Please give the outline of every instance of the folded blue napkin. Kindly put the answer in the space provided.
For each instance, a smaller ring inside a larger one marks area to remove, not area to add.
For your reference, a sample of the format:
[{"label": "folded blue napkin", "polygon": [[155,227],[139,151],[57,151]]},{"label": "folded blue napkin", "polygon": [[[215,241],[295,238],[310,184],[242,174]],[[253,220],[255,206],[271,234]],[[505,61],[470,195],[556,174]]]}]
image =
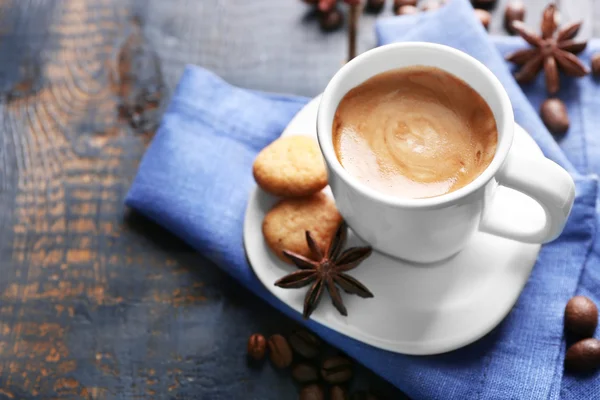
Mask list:
[{"label": "folded blue napkin", "polygon": [[[380,44],[398,41],[429,41],[453,46],[481,60],[494,72],[504,85],[512,101],[516,119],[534,138],[547,156],[560,164],[574,176],[577,184],[577,196],[570,219],[561,237],[543,248],[525,289],[508,317],[491,333],[472,345],[443,355],[420,357],[405,356],[380,350],[346,337],[311,321],[303,321],[300,315],[272,296],[255,277],[245,258],[242,237],[243,219],[248,196],[254,185],[251,170],[253,160],[261,149],[279,136],[290,120],[309,99],[267,94],[233,87],[208,71],[194,66],[186,69],[155,137],[143,159],[126,201],[129,205],[182,238],[248,288],[278,309],[300,322],[416,399],[513,399],[600,398],[600,374],[577,377],[562,373],[565,345],[563,334],[563,309],[568,299],[576,293],[586,294],[600,304],[600,242],[595,235],[598,216],[596,212],[597,182],[595,176],[600,170],[600,84],[589,77],[569,82],[562,76],[563,88],[559,96],[567,102],[571,119],[571,129],[559,146],[540,121],[536,110],[546,96],[542,73],[536,82],[523,89],[517,85],[502,54],[527,45],[520,38],[490,39],[474,16],[467,0],[453,0],[439,11],[410,16],[389,18],[378,22],[377,31]],[[581,55],[587,64],[593,48]],[[600,49],[596,42],[591,46]]]}]

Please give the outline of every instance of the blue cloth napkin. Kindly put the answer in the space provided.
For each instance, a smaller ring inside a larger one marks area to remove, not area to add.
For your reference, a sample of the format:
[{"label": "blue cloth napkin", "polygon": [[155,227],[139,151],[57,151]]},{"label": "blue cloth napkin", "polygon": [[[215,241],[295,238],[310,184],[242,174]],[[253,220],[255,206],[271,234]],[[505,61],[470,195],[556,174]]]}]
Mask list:
[{"label": "blue cloth napkin", "polygon": [[[248,195],[254,186],[250,167],[257,153],[266,145],[277,138],[290,120],[309,99],[267,94],[233,87],[210,72],[194,66],[186,69],[155,137],[143,159],[125,203],[182,238],[248,288],[278,309],[305,325],[416,399],[513,399],[600,398],[600,374],[574,377],[563,373],[565,346],[563,335],[563,309],[568,299],[576,293],[588,295],[600,304],[600,240],[596,240],[597,174],[600,170],[600,120],[600,84],[588,77],[564,84],[559,96],[567,102],[571,119],[571,129],[559,146],[542,124],[536,111],[546,95],[542,78],[522,90],[516,83],[501,54],[527,45],[519,38],[491,40],[474,16],[467,0],[453,0],[439,11],[383,20],[376,25],[380,44],[398,41],[429,41],[453,46],[481,60],[498,76],[508,92],[515,110],[516,120],[529,131],[547,156],[565,167],[576,178],[577,194],[571,217],[560,239],[543,247],[528,283],[514,308],[505,320],[488,335],[472,345],[443,355],[422,357],[405,356],[380,350],[348,338],[311,321],[303,321],[300,315],[272,296],[255,277],[245,258],[242,240],[242,225]],[[600,48],[595,42],[581,57],[589,64],[589,55]]]}]

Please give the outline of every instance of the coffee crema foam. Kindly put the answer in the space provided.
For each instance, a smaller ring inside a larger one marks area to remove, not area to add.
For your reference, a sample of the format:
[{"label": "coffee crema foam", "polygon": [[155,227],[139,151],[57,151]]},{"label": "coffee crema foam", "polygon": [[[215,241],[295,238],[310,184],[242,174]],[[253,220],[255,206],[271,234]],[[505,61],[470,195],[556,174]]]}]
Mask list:
[{"label": "coffee crema foam", "polygon": [[423,198],[437,196],[457,190],[471,182],[485,170],[492,160],[496,149],[498,133],[493,113],[483,98],[462,80],[438,68],[419,66],[389,71],[375,76],[356,87],[346,94],[337,108],[333,124],[333,143],[339,161],[349,173],[371,187],[384,193],[406,198]]}]

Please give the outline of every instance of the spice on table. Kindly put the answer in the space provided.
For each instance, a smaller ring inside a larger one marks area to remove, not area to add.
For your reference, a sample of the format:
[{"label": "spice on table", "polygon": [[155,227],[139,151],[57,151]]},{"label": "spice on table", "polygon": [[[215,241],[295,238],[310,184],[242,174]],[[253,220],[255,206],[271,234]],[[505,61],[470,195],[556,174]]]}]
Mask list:
[{"label": "spice on table", "polygon": [[319,380],[319,373],[316,367],[310,364],[306,363],[301,363],[295,365],[292,369],[291,374],[292,372],[292,378],[298,383],[302,384],[306,384],[316,382]]},{"label": "spice on table", "polygon": [[265,356],[267,343],[265,337],[261,334],[254,334],[249,337],[247,348],[247,352],[250,357],[258,361],[262,360]]},{"label": "spice on table", "polygon": [[287,341],[281,334],[276,334],[271,336],[268,340],[269,356],[272,363],[278,368],[282,369],[288,367],[292,363],[293,357],[292,351]]},{"label": "spice on table", "polygon": [[381,12],[385,4],[385,0],[367,0],[366,6],[366,10],[370,12],[375,13]]},{"label": "spice on table", "polygon": [[395,14],[398,15],[411,15],[419,13],[419,9],[415,6],[405,5],[395,9]]},{"label": "spice on table", "polygon": [[549,4],[544,11],[541,27],[542,35],[537,35],[526,28],[522,21],[514,21],[512,26],[532,47],[525,49],[519,50],[507,56],[507,60],[521,66],[515,77],[519,83],[525,83],[533,81],[540,70],[544,69],[545,74],[547,91],[552,95],[559,90],[559,69],[569,76],[580,77],[589,73],[588,68],[574,55],[579,53],[585,49],[587,42],[574,40],[581,26],[581,22],[571,23],[559,30],[557,35],[554,34],[557,28],[555,16],[556,8],[555,4]]},{"label": "spice on table", "polygon": [[320,26],[323,31],[330,32],[339,29],[343,24],[344,18],[342,13],[336,6],[330,10],[326,11],[319,12],[319,22]]},{"label": "spice on table", "polygon": [[597,53],[592,56],[591,61],[592,71],[595,76],[600,76],[600,53]]},{"label": "spice on table", "polygon": [[489,28],[489,25],[491,21],[491,16],[490,12],[487,11],[482,9],[475,9],[474,11],[476,16],[480,21],[486,30]]},{"label": "spice on table", "polygon": [[524,21],[525,17],[525,6],[521,0],[511,0],[507,5],[505,9],[504,20],[504,24],[505,28],[509,33],[514,34],[516,33],[512,25],[514,21]]},{"label": "spice on table", "polygon": [[546,126],[553,134],[558,135],[565,134],[569,127],[569,119],[566,106],[562,101],[556,98],[551,98],[544,101],[541,106],[540,113],[543,121]]},{"label": "spice on table", "polygon": [[352,378],[353,372],[353,364],[349,359],[339,356],[333,356],[324,360],[321,369],[321,376],[327,383],[334,384],[339,384],[347,382]]},{"label": "spice on table", "polygon": [[302,388],[299,396],[299,400],[325,400],[325,393],[322,386],[317,384],[312,384]]},{"label": "spice on table", "polygon": [[594,371],[600,367],[600,341],[593,338],[586,338],[570,346],[565,355],[565,368],[569,371],[582,373]]},{"label": "spice on table", "polygon": [[337,385],[331,387],[330,392],[330,400],[348,400],[349,398],[346,389],[341,386]]},{"label": "spice on table", "polygon": [[566,330],[572,334],[580,338],[592,337],[598,324],[598,309],[595,303],[587,297],[583,296],[575,296],[569,300],[565,308],[564,322]]},{"label": "spice on table", "polygon": [[338,227],[328,247],[325,251],[318,246],[308,230],[305,234],[307,243],[315,259],[310,259],[294,252],[283,250],[283,254],[287,257],[300,269],[289,274],[276,281],[275,285],[282,288],[299,288],[311,285],[305,297],[303,313],[304,318],[308,318],[317,307],[320,301],[325,287],[329,293],[333,304],[342,315],[347,316],[347,310],[343,303],[338,286],[348,293],[357,295],[364,298],[374,297],[372,293],[360,282],[346,273],[355,268],[372,253],[372,247],[355,247],[342,251],[347,237],[347,224],[343,221]]},{"label": "spice on table", "polygon": [[313,359],[319,355],[322,344],[320,339],[315,335],[305,330],[299,330],[292,333],[289,338],[289,343],[294,352],[304,358],[309,359]]}]

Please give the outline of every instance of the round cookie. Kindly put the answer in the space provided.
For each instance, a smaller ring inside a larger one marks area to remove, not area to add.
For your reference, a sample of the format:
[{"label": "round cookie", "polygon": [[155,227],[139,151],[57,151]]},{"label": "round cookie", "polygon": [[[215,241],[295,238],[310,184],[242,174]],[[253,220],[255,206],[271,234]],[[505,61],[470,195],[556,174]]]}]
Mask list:
[{"label": "round cookie", "polygon": [[258,185],[267,192],[274,195],[284,197],[301,197],[313,194],[324,188],[327,184],[327,174],[324,161],[317,143],[313,138],[306,136],[288,136],[276,140],[260,152],[254,161],[253,174]]},{"label": "round cookie", "polygon": [[279,258],[291,264],[289,259],[283,255],[282,250],[288,250],[312,258],[312,254],[306,242],[305,231],[309,231],[314,239],[321,248],[326,249],[339,224],[343,221],[337,209],[333,200],[322,192],[309,197],[284,199],[275,205],[266,215],[263,221],[262,229],[267,245]]}]

